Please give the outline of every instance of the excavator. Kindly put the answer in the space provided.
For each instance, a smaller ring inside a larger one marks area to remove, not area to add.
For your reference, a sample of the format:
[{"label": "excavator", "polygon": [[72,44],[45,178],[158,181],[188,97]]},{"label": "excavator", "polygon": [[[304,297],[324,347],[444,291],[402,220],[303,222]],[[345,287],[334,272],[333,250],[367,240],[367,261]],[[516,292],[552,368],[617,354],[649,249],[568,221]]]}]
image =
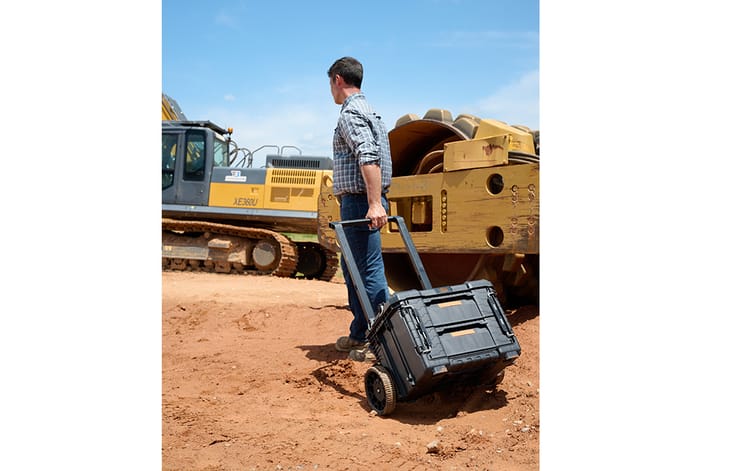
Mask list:
[{"label": "excavator", "polygon": [[253,152],[238,146],[231,138],[232,128],[225,129],[210,121],[189,121],[175,100],[162,92],[162,266],[164,270],[190,270],[309,278],[330,281],[337,272],[340,263],[336,252],[320,245],[317,234],[317,204],[323,185],[331,185],[332,163],[331,158],[285,154],[285,149],[294,146],[277,147],[277,154],[267,154],[265,168],[252,168]]},{"label": "excavator", "polygon": [[[471,280],[486,279],[492,282],[502,303],[507,307],[539,303],[539,132],[522,125],[510,125],[502,121],[465,114],[453,118],[449,110],[432,108],[421,117],[416,114],[403,115],[389,132],[393,172],[389,194],[391,216],[402,216],[433,286],[448,286]],[[382,246],[387,281],[391,290],[420,289],[417,275],[412,268],[394,224],[382,228]],[[319,241],[328,249],[337,251],[337,243],[329,222],[339,220],[339,203],[328,186],[323,186],[319,202]]]}]

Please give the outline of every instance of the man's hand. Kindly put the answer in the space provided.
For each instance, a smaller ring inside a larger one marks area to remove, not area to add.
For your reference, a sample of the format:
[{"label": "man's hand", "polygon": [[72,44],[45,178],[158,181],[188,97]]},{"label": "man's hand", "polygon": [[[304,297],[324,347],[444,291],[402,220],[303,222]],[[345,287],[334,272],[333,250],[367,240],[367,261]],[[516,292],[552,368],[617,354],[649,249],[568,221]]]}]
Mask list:
[{"label": "man's hand", "polygon": [[371,219],[371,223],[369,224],[369,228],[374,229],[378,229],[382,227],[386,224],[387,220],[387,214],[384,208],[380,202],[374,204],[370,204],[366,217],[367,219]]}]

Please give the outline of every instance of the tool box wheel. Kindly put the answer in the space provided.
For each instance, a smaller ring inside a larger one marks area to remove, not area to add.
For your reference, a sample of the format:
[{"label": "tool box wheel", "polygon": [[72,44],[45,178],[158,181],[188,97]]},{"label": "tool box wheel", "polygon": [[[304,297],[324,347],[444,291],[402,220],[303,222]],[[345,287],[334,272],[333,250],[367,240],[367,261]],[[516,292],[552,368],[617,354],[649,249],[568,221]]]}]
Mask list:
[{"label": "tool box wheel", "polygon": [[496,387],[500,385],[503,381],[505,376],[505,370],[504,372],[503,370],[499,372],[495,378],[494,382],[493,382]]},{"label": "tool box wheel", "polygon": [[500,385],[503,381],[505,376],[505,370],[500,370],[497,374],[491,371],[484,374],[479,382],[479,384],[490,387],[496,387]]},{"label": "tool box wheel", "polygon": [[382,416],[390,414],[395,409],[396,403],[396,399],[395,392],[391,376],[387,370],[381,366],[377,365],[369,368],[364,377],[365,390],[369,405],[377,414]]}]

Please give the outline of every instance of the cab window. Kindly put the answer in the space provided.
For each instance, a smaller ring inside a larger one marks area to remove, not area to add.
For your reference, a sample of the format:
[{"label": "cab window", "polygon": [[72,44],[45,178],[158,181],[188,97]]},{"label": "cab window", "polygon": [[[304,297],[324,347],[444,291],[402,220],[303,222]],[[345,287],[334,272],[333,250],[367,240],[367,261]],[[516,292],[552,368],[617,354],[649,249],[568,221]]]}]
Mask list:
[{"label": "cab window", "polygon": [[190,181],[200,181],[204,179],[206,162],[205,155],[205,136],[204,132],[190,131],[186,133],[186,146],[187,152],[184,169],[183,179]]},{"label": "cab window", "polygon": [[220,138],[216,135],[214,138],[213,152],[214,166],[218,166],[225,167],[229,166],[228,157],[228,147],[227,142]]},{"label": "cab window", "polygon": [[162,189],[172,186],[174,181],[174,171],[176,159],[176,154],[178,135],[176,134],[162,134]]}]

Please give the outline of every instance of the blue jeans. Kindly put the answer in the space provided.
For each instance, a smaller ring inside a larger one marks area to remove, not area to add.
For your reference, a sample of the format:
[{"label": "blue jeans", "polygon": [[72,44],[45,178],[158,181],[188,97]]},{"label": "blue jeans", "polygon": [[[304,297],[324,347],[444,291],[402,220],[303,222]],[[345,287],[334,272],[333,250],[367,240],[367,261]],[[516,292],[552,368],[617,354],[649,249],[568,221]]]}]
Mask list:
[{"label": "blue jeans", "polygon": [[[384,265],[381,247],[381,236],[378,229],[372,230],[365,225],[344,227],[344,230],[367,293],[374,311],[388,299],[388,287],[384,270]],[[350,326],[349,338],[361,342],[365,341],[368,328],[368,319],[361,306],[345,263],[342,263],[343,275],[347,286],[348,300],[353,316]],[[363,194],[348,194],[341,197],[341,220],[364,219],[368,210],[367,196]],[[382,204],[388,214],[389,206],[386,197],[382,195]]]}]

